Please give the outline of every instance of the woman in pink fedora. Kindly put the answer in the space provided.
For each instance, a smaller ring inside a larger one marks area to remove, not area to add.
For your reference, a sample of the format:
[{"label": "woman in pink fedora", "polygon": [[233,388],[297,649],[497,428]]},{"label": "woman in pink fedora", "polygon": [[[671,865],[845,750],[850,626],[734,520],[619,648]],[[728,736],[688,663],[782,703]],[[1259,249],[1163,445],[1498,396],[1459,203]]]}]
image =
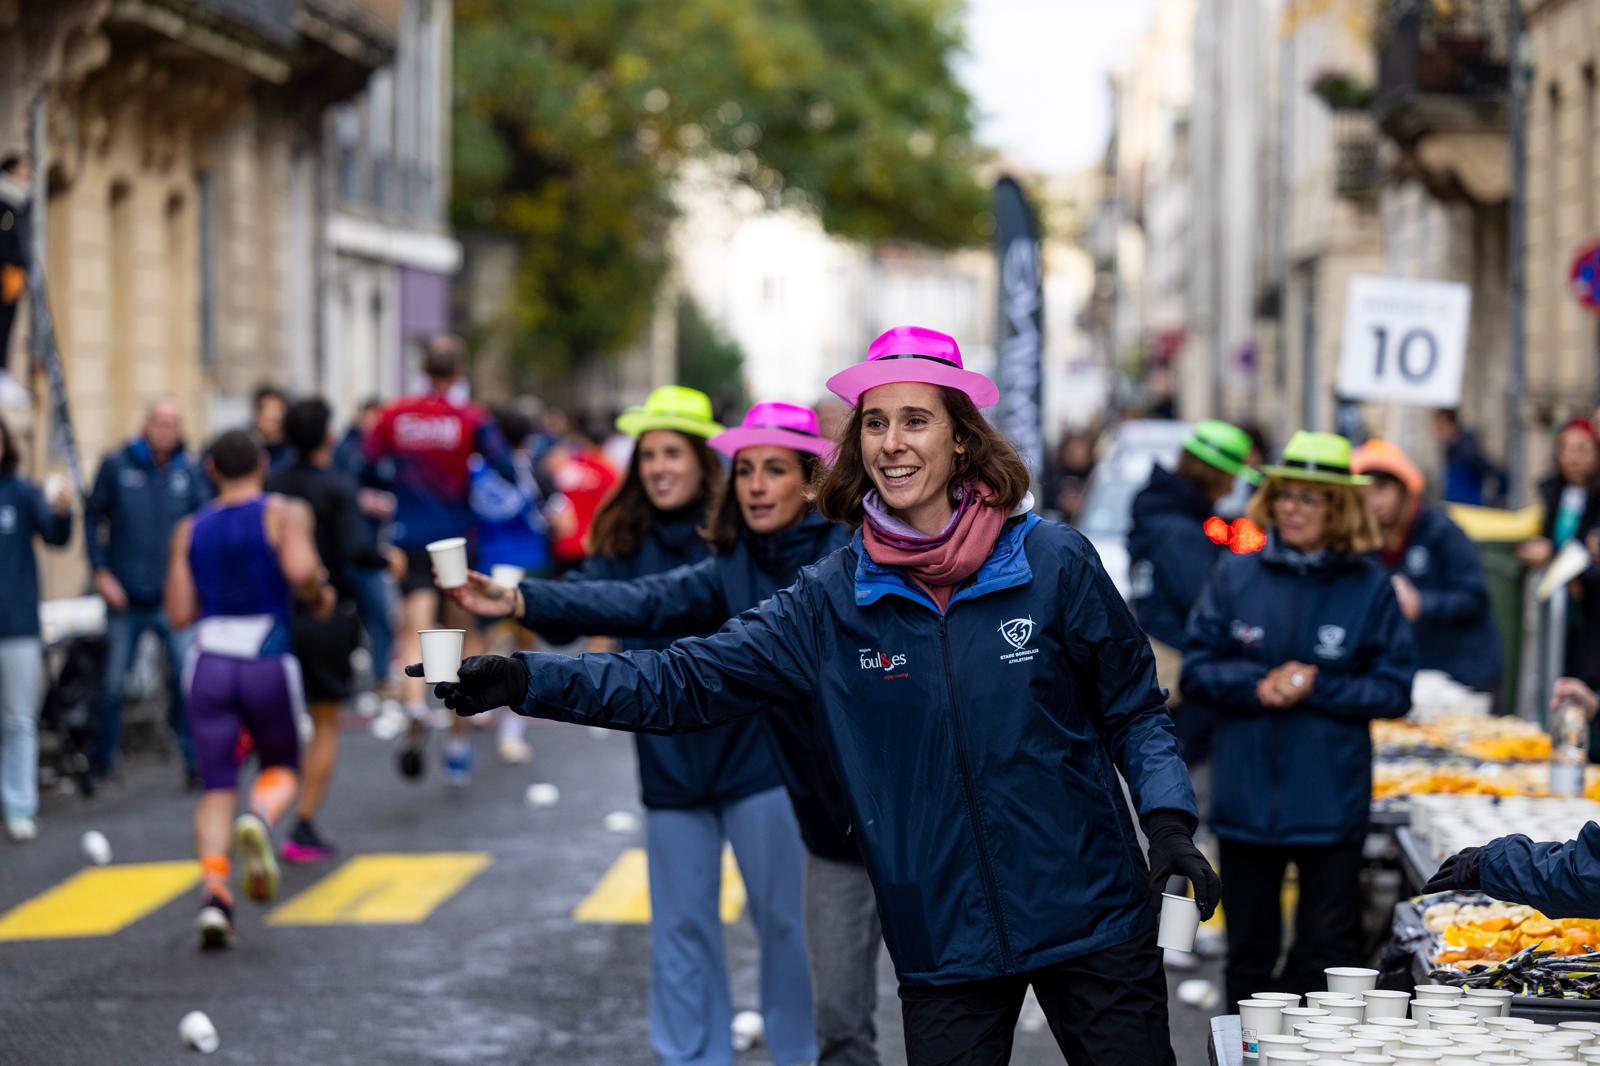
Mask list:
[{"label": "woman in pink fedora", "polygon": [[[712,555],[700,563],[629,580],[527,580],[511,593],[478,574],[452,596],[471,610],[491,616],[515,616],[527,627],[559,642],[583,635],[629,638],[704,634],[791,584],[800,569],[844,545],[849,531],[822,518],[809,501],[810,493],[835,445],[820,436],[815,411],[794,404],[770,402],[752,406],[741,425],[711,436],[708,445],[731,460],[727,476],[712,501],[700,533]],[[872,890],[853,839],[843,791],[812,730],[798,731],[779,715],[759,715],[794,812],[780,821],[797,824],[804,847],[804,926],[815,1000],[815,1050],[810,1046],[812,1011],[783,1010],[783,974],[763,947],[763,970],[767,1041],[776,1062],[877,1063],[873,1015],[881,938]],[[781,887],[776,899],[753,899],[753,914],[781,915],[799,925],[800,846],[782,846],[794,829],[768,821],[757,825],[766,840],[759,855],[746,840],[734,839],[736,854],[754,893],[762,885]],[[723,835],[739,832],[741,820],[724,818],[722,827],[703,817],[704,831],[687,840],[704,852],[704,863],[693,866],[716,876]],[[717,907],[719,883],[715,876],[691,895],[704,899],[701,934],[706,942],[720,942]],[[732,1061],[725,1032],[708,1023],[709,1045],[694,1061]],[[727,978],[707,975],[717,1002],[726,1003]],[[776,879],[750,867],[753,863],[787,872]],[[796,1023],[805,1029],[803,1041],[791,1034]]]},{"label": "woman in pink fedora", "polygon": [[[461,715],[509,704],[525,715],[636,731],[686,733],[757,712],[818,734],[842,781],[852,837],[861,849],[899,980],[908,1061],[914,1065],[1006,1063],[1024,994],[1032,986],[1069,1064],[1171,1066],[1162,957],[1156,945],[1156,898],[1172,873],[1189,879],[1203,914],[1213,911],[1221,885],[1191,840],[1197,821],[1192,787],[1176,747],[1149,645],[1084,538],[1030,512],[1027,469],[978,410],[998,400],[992,381],[964,368],[956,341],[931,329],[901,326],[877,338],[864,362],[831,378],[829,388],[854,408],[835,461],[817,492],[822,514],[857,529],[849,545],[801,571],[794,583],[708,637],[678,640],[664,651],[571,658],[534,654],[469,659],[438,694]],[[1150,846],[1147,865],[1117,774],[1126,780]]]}]

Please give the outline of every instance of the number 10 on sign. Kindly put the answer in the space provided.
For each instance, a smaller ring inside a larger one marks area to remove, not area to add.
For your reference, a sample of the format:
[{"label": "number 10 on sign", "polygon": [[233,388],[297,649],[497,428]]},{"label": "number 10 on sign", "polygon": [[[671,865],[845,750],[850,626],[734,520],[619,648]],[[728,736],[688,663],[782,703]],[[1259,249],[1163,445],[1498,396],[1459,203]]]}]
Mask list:
[{"label": "number 10 on sign", "polygon": [[1349,281],[1338,380],[1338,393],[1342,398],[1449,409],[1459,405],[1471,298],[1470,288],[1463,284],[1357,275]]}]

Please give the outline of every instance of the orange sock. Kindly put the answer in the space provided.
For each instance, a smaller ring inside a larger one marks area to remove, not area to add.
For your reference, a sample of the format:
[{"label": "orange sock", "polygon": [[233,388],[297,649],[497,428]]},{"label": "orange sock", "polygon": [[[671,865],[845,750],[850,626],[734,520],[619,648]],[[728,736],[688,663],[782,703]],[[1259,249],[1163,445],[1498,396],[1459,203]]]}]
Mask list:
[{"label": "orange sock", "polygon": [[271,827],[277,823],[293,802],[298,788],[298,778],[295,772],[285,767],[275,766],[262,769],[255,779],[251,792],[250,809]]},{"label": "orange sock", "polygon": [[227,854],[201,855],[200,860],[203,872],[203,888],[206,893],[216,896],[231,905],[232,897],[230,884],[231,860]]}]

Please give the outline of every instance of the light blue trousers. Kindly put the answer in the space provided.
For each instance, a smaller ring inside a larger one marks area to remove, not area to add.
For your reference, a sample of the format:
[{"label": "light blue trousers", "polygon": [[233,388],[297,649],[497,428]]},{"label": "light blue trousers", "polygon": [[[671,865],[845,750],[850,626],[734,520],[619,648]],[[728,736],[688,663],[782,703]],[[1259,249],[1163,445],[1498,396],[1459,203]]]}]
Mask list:
[{"label": "light blue trousers", "polygon": [[43,670],[41,639],[36,636],[0,639],[0,804],[8,817],[32,817],[36,815],[38,803],[37,787],[38,755],[37,721]]},{"label": "light blue trousers", "polygon": [[760,990],[767,1045],[776,1066],[794,1066],[817,1059],[812,997],[803,921],[804,848],[786,791],[777,787],[719,808],[647,810],[645,823],[652,913],[652,951],[650,1015],[653,1048],[660,1066],[733,1066],[730,1032],[732,1012],[722,924],[719,911],[723,840],[730,842],[747,890],[748,909],[760,942]]}]

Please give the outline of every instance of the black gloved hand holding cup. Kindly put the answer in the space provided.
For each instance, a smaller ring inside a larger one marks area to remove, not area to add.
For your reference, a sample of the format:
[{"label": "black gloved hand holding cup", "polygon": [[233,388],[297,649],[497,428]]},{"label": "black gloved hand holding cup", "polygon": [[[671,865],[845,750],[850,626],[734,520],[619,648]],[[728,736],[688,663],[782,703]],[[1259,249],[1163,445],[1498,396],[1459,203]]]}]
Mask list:
[{"label": "black gloved hand holding cup", "polygon": [[1147,817],[1151,892],[1157,894],[1163,892],[1169,877],[1176,874],[1190,881],[1202,920],[1209,920],[1220,902],[1222,885],[1213,868],[1193,842],[1194,825],[1192,819],[1177,810],[1158,810]]},{"label": "black gloved hand holding cup", "polygon": [[[529,674],[523,663],[515,658],[493,655],[470,656],[461,663],[458,682],[442,682],[434,685],[434,693],[451,710],[462,717],[475,715],[501,707],[516,707],[522,703],[527,693]],[[412,677],[424,677],[423,664],[417,663],[405,666],[405,675]]]}]

